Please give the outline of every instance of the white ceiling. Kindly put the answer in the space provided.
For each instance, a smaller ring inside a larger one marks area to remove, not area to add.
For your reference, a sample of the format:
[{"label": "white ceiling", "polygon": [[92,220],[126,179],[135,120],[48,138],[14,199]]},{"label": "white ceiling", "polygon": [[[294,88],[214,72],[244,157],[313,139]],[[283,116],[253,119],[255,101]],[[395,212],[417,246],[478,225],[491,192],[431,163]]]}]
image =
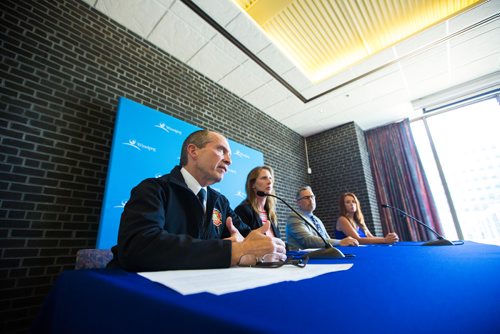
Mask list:
[{"label": "white ceiling", "polygon": [[114,20],[211,79],[301,135],[306,137],[349,122],[354,121],[364,130],[404,119],[418,117],[422,112],[413,109],[412,101],[492,73],[495,81],[500,82],[500,0],[491,0],[408,39],[320,83],[313,84],[277,49],[253,23],[231,0],[197,0],[191,1],[196,5],[295,90],[295,94],[243,52],[180,0],[83,0]]}]

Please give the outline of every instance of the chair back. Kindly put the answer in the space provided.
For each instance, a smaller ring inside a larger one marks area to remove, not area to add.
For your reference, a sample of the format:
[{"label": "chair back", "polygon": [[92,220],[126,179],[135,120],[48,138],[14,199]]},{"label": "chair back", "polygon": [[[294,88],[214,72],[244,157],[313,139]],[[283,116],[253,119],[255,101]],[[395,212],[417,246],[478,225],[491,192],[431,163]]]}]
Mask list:
[{"label": "chair back", "polygon": [[113,255],[110,249],[81,249],[77,251],[76,257],[75,270],[82,269],[98,269],[105,268],[108,263],[113,259]]}]

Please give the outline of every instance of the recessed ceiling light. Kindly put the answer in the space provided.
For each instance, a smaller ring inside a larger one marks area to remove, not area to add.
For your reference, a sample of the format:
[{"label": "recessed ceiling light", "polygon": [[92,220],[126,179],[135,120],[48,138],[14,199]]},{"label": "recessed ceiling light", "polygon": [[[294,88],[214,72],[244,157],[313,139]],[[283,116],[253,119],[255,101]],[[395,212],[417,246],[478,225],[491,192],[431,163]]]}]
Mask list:
[{"label": "recessed ceiling light", "polygon": [[233,0],[256,24],[291,61],[313,82],[322,81],[405,39],[480,3],[485,0],[430,0],[426,1],[408,0],[262,0]]}]

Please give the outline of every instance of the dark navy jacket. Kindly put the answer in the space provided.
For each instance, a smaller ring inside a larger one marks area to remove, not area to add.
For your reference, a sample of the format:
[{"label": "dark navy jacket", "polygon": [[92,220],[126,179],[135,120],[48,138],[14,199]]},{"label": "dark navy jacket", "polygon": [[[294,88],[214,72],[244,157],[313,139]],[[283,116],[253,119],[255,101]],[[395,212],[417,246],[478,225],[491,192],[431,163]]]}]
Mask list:
[{"label": "dark navy jacket", "polygon": [[[235,209],[236,214],[241,218],[241,220],[253,230],[258,228],[263,225],[262,221],[258,213],[254,211],[247,199],[240,203]],[[271,227],[274,233],[275,237],[280,238],[280,234],[279,230],[275,224],[271,222]]]},{"label": "dark navy jacket", "polygon": [[112,248],[114,257],[108,267],[119,267],[131,271],[151,271],[189,269],[221,268],[230,266],[231,258],[231,241],[222,239],[230,236],[225,224],[227,217],[231,216],[234,225],[244,237],[250,232],[250,228],[242,222],[230,207],[229,202],[226,197],[207,186],[207,206],[205,215],[202,206],[195,194],[188,188],[177,165],[170,173],[159,178],[150,178],[143,181],[131,191],[131,196],[124,208],[121,218],[118,237],[118,244]]}]

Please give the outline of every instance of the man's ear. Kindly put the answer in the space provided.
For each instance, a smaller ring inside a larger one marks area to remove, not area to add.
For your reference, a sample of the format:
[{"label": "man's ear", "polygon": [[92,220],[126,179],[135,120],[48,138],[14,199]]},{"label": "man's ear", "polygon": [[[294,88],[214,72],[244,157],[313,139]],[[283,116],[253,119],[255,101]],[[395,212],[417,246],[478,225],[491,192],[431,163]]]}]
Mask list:
[{"label": "man's ear", "polygon": [[195,160],[197,159],[198,153],[198,148],[197,146],[193,144],[189,144],[187,147],[187,152],[190,157]]}]

